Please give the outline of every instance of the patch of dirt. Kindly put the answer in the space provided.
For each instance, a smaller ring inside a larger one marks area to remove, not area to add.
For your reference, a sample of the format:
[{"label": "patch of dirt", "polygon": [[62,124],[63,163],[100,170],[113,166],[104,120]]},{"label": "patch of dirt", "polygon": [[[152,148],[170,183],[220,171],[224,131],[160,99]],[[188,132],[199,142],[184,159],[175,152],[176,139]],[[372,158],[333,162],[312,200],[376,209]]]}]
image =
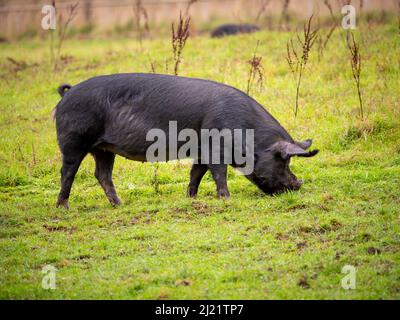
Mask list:
[{"label": "patch of dirt", "polygon": [[376,255],[381,253],[381,250],[378,248],[373,247],[369,247],[367,250],[367,253],[372,255]]},{"label": "patch of dirt", "polygon": [[8,57],[6,58],[9,63],[8,67],[9,71],[16,73],[17,72],[22,71],[28,68],[35,67],[39,66],[38,65],[37,63],[29,64],[25,61],[19,60],[17,60],[11,57]]},{"label": "patch of dirt", "polygon": [[371,240],[372,238],[372,236],[370,234],[366,233],[365,233],[361,235],[362,241],[367,242]]},{"label": "patch of dirt", "polygon": [[136,215],[131,219],[130,224],[132,225],[143,224],[147,225],[152,223],[153,222],[152,219],[154,214],[158,212],[158,210],[155,210],[151,211],[144,211]]},{"label": "patch of dirt", "polygon": [[306,209],[307,207],[307,205],[303,204],[299,204],[292,206],[287,210],[291,211],[295,211],[303,209]]},{"label": "patch of dirt", "polygon": [[300,242],[296,244],[297,248],[297,249],[301,250],[307,247],[307,245],[308,247],[307,242],[303,241],[304,242]]},{"label": "patch of dirt", "polygon": [[165,300],[169,298],[169,296],[167,292],[160,292],[159,296],[157,297],[161,300]]},{"label": "patch of dirt", "polygon": [[329,208],[324,204],[319,204],[318,207],[319,208],[324,211],[329,211]]},{"label": "patch of dirt", "polygon": [[63,260],[58,261],[56,265],[57,265],[58,268],[61,268],[66,267],[70,265],[71,265],[71,261],[70,261],[66,259],[61,259]]},{"label": "patch of dirt", "polygon": [[189,286],[193,283],[190,280],[186,279],[179,279],[175,281],[175,286]]},{"label": "patch of dirt", "polygon": [[322,233],[326,231],[322,228],[318,226],[300,226],[298,229],[299,232],[302,233]]},{"label": "patch of dirt", "polygon": [[392,253],[396,253],[400,251],[400,245],[396,244],[398,245],[393,244],[395,245],[388,245],[384,247],[383,251],[385,252]]},{"label": "patch of dirt", "polygon": [[210,206],[205,203],[197,201],[193,201],[192,203],[192,207],[193,207],[197,214],[202,215],[210,215],[214,213],[220,213],[224,212],[225,209],[223,207],[215,206]]},{"label": "patch of dirt", "polygon": [[332,231],[335,231],[341,228],[342,224],[338,221],[336,219],[332,219],[329,224],[324,224],[320,226],[316,225],[305,226],[301,226],[298,228],[298,232],[303,233],[321,234]]},{"label": "patch of dirt", "polygon": [[200,202],[194,202],[196,201],[192,202],[192,206],[196,212],[197,214],[202,215],[208,215],[210,214],[209,210],[209,206],[207,204]]},{"label": "patch of dirt", "polygon": [[275,238],[280,241],[288,240],[289,237],[285,234],[283,234],[279,232],[279,234],[278,232]]},{"label": "patch of dirt", "polygon": [[297,284],[299,284],[297,285],[305,289],[309,289],[310,287],[309,282],[308,284],[308,280],[306,276],[303,276],[298,282]]},{"label": "patch of dirt", "polygon": [[378,275],[384,275],[389,273],[394,266],[394,263],[390,261],[381,261],[376,265],[375,266]]},{"label": "patch of dirt", "polygon": [[70,227],[59,225],[52,225],[44,224],[43,227],[49,232],[67,232],[70,234],[74,233],[77,229],[75,226]]},{"label": "patch of dirt", "polygon": [[322,202],[328,202],[334,200],[334,198],[331,194],[325,193],[323,193],[321,197]]},{"label": "patch of dirt", "polygon": [[60,58],[58,65],[58,68],[60,68],[64,67],[73,62],[76,60],[74,56],[68,55],[61,55]]},{"label": "patch of dirt", "polygon": [[87,260],[91,258],[91,256],[87,254],[83,254],[85,255],[80,255],[73,258],[75,260],[79,261],[83,261]]},{"label": "patch of dirt", "polygon": [[336,219],[332,219],[330,222],[330,230],[335,231],[339,229],[343,226],[342,223],[341,223],[337,220]]}]

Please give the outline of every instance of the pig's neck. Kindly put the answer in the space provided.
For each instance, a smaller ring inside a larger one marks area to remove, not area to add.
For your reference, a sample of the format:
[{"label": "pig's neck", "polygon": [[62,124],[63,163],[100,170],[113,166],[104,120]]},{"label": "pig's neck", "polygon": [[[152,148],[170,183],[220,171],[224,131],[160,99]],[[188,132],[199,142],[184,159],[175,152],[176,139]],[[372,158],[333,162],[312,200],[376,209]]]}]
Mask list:
[{"label": "pig's neck", "polygon": [[293,138],[289,134],[271,114],[263,107],[260,104],[257,108],[257,119],[254,126],[255,145],[259,147],[267,149],[273,144],[278,141],[284,141],[293,142]]}]

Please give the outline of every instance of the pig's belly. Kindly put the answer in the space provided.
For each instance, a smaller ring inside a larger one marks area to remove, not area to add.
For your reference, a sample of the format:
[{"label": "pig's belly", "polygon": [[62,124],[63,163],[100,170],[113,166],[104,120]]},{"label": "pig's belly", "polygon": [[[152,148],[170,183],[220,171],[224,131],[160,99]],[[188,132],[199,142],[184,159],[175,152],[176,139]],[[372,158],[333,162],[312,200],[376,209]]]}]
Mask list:
[{"label": "pig's belly", "polygon": [[103,142],[97,145],[96,144],[96,149],[100,149],[101,150],[110,152],[119,155],[128,159],[136,161],[147,162],[146,156],[146,152],[141,152],[140,150],[136,150],[131,147],[123,146],[124,145],[112,144],[104,142]]},{"label": "pig's belly", "polygon": [[[114,153],[131,160],[147,162],[146,153],[149,147],[153,144],[158,142],[159,136],[151,137],[150,141],[145,140],[149,130],[156,128],[160,130],[160,123],[147,123],[150,121],[137,116],[133,121],[126,122],[124,121],[120,122],[114,121],[107,127],[104,134],[96,145],[96,148]],[[169,135],[168,121],[166,119],[165,123],[161,123],[162,130],[166,144],[164,152],[166,161],[178,159],[176,158],[177,152],[182,145],[186,143],[186,141],[176,141],[177,150],[174,150],[170,153],[168,149],[170,136]],[[177,135],[172,135],[172,139],[177,139]],[[182,128],[178,128],[178,132]]]}]

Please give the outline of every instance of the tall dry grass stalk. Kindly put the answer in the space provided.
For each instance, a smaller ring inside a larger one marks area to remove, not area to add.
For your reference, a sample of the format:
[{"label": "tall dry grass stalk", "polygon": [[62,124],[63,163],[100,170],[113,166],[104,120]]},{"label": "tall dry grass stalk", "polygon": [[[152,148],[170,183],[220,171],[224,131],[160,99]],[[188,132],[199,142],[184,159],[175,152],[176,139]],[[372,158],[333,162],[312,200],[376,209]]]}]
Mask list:
[{"label": "tall dry grass stalk", "polygon": [[311,26],[313,14],[308,21],[308,23],[304,24],[303,39],[299,36],[300,35],[296,32],[297,39],[302,49],[298,50],[294,44],[292,39],[287,42],[287,61],[290,69],[296,80],[296,96],[294,113],[297,118],[299,103],[299,96],[301,85],[301,81],[306,67],[309,60],[309,55],[312,48],[317,38],[318,34],[318,29],[311,30]]},{"label": "tall dry grass stalk", "polygon": [[137,33],[138,40],[140,44],[141,47],[142,45],[142,41],[145,34],[149,32],[148,15],[147,11],[143,5],[142,0],[136,0],[134,5],[133,8],[135,20],[135,24]]},{"label": "tall dry grass stalk", "polygon": [[[72,21],[76,16],[78,7],[79,5],[79,1],[75,3],[68,5],[67,14],[67,18],[64,20],[62,13],[59,14],[57,20],[58,31],[57,36],[57,44],[55,43],[54,34],[54,30],[51,30],[50,37],[50,42],[51,60],[53,65],[53,69],[56,70],[58,69],[61,56],[62,47],[65,41],[67,29]],[[55,1],[53,1],[52,4],[56,10],[57,10]]]},{"label": "tall dry grass stalk", "polygon": [[197,0],[188,0],[187,3],[185,11],[185,16],[188,17],[190,13],[190,9],[192,6],[193,5],[197,2],[199,1]]},{"label": "tall dry grass stalk", "polygon": [[154,162],[156,163],[152,163],[153,169],[153,174],[151,178],[150,182],[153,188],[155,193],[158,194],[160,193],[160,187],[159,170],[159,162]]},{"label": "tall dry grass stalk", "polygon": [[335,16],[334,13],[332,5],[329,0],[324,0],[324,5],[328,8],[332,21],[332,25],[329,30],[324,39],[320,36],[318,38],[318,60],[320,61],[323,56],[323,55],[328,43],[337,27],[338,27],[338,24]]},{"label": "tall dry grass stalk", "polygon": [[289,19],[288,10],[290,2],[290,0],[284,0],[282,10],[280,19],[279,24],[279,30],[283,30],[288,27],[287,26],[287,25],[284,26],[284,22],[287,23]]},{"label": "tall dry grass stalk", "polygon": [[255,79],[257,76],[257,85],[258,83],[260,90],[263,86],[264,78],[264,69],[262,63],[262,58],[261,56],[257,56],[257,50],[259,46],[259,41],[257,41],[257,43],[253,56],[248,62],[250,66],[247,85],[247,94],[249,94],[250,90]]},{"label": "tall dry grass stalk", "polygon": [[171,39],[174,61],[175,62],[174,69],[174,75],[178,75],[179,67],[181,63],[182,59],[182,53],[189,35],[190,19],[191,21],[190,15],[184,19],[180,11],[179,23],[177,28],[175,31],[174,23],[172,23],[172,39]]},{"label": "tall dry grass stalk", "polygon": [[364,112],[362,96],[360,86],[360,81],[362,69],[362,62],[359,44],[356,41],[353,33],[350,32],[347,37],[347,46],[351,55],[351,67],[352,71],[353,79],[355,83],[359,100],[359,107],[361,119],[364,119]]},{"label": "tall dry grass stalk", "polygon": [[261,17],[266,11],[267,8],[271,1],[272,0],[261,0],[261,3],[259,7],[255,18],[255,22],[258,23]]},{"label": "tall dry grass stalk", "polygon": [[398,33],[400,37],[400,0],[398,0]]}]

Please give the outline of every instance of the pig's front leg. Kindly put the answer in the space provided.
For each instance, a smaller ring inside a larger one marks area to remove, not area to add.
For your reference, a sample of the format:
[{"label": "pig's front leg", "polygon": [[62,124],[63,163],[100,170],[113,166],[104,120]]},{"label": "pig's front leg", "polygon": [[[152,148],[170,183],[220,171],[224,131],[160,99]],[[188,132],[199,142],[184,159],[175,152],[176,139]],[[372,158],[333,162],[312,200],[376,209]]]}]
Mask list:
[{"label": "pig's front leg", "polygon": [[212,165],[208,165],[209,168],[212,174],[212,175],[217,187],[217,191],[218,197],[224,199],[228,199],[230,196],[227,185],[227,165],[225,164],[220,164],[216,165],[210,164]]}]

